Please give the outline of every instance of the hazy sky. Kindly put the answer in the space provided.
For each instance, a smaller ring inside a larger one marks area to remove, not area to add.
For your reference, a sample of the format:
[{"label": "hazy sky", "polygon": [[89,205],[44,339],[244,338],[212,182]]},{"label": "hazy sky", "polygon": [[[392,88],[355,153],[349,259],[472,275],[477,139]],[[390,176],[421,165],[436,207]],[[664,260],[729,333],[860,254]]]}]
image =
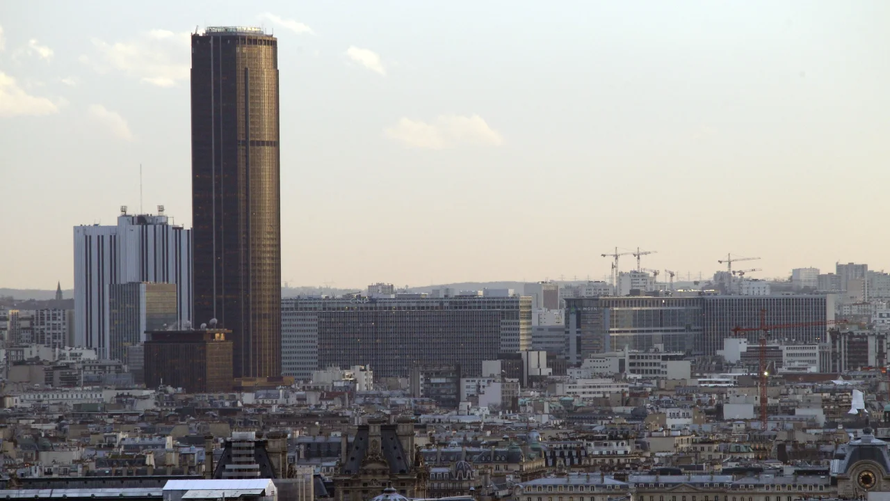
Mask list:
[{"label": "hazy sky", "polygon": [[72,226],[114,222],[120,205],[139,206],[139,163],[144,165],[144,205],[147,212],[162,203],[179,224],[191,225],[190,175],[189,32],[211,25],[263,25],[278,37],[281,90],[282,280],[301,285],[361,286],[378,280],[413,285],[459,281],[601,278],[609,273],[609,261],[599,255],[617,246],[658,250],[643,266],[712,274],[727,252],[759,257],[760,276],[787,275],[794,266],[832,269],[837,259],[890,268],[890,238],[880,222],[890,207],[880,186],[887,180],[890,151],[890,1],[614,2],[470,1],[404,2],[87,2],[7,1],[0,4],[0,286],[38,288],[73,285]]}]

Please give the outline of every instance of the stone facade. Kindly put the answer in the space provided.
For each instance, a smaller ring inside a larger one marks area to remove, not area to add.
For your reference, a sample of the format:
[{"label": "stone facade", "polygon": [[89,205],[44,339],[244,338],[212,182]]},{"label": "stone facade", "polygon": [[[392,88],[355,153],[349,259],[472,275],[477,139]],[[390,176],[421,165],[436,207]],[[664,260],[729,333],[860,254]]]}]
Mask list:
[{"label": "stone facade", "polygon": [[403,496],[410,498],[426,498],[430,472],[414,442],[414,425],[410,418],[400,418],[396,424],[390,424],[378,419],[369,419],[367,424],[359,426],[355,438],[350,446],[345,435],[342,442],[342,452],[338,474],[333,477],[336,501],[364,501],[373,497],[389,486]]}]

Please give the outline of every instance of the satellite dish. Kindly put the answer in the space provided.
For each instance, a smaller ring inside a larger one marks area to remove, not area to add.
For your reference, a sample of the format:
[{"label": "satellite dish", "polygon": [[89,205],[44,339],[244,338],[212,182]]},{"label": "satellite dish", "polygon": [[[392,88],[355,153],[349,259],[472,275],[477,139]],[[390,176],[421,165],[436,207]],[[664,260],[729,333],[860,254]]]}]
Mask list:
[{"label": "satellite dish", "polygon": [[206,330],[207,326],[207,324],[205,323],[203,323],[200,325],[200,329],[205,330]]},{"label": "satellite dish", "polygon": [[212,318],[209,322],[210,327],[214,327],[217,325],[218,321],[216,318]]}]

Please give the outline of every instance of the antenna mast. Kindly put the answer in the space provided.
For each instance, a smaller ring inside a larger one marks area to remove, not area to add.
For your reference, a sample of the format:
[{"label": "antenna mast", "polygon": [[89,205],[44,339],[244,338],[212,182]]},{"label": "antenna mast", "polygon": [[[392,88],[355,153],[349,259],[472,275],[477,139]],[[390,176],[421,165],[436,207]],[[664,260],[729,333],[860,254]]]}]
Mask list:
[{"label": "antenna mast", "polygon": [[143,207],[143,186],[142,169],[142,165],[141,162],[139,167],[140,187],[140,214],[144,214]]}]

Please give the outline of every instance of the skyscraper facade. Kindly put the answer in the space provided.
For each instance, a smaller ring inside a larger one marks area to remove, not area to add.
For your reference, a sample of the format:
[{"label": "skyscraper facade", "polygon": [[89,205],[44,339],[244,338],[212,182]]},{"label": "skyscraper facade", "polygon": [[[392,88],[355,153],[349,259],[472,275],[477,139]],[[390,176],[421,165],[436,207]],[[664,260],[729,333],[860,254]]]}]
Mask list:
[{"label": "skyscraper facade", "polygon": [[[691,297],[596,297],[566,299],[565,326],[568,359],[570,363],[580,363],[590,355],[609,351],[634,350],[649,350],[660,344],[666,351],[713,355],[724,348],[724,339],[734,336],[732,329],[736,327],[748,328],[760,325],[761,311],[766,309],[766,324],[771,325],[786,325],[788,327],[770,330],[770,339],[780,342],[812,344],[825,342],[827,327],[824,323],[834,319],[834,301],[829,297],[816,295],[760,296],[738,296],[719,295]],[[760,332],[745,332],[749,345],[757,344]]]},{"label": "skyscraper facade", "polygon": [[279,76],[277,66],[277,39],[258,28],[236,27],[208,27],[204,33],[192,35],[191,101],[192,109],[192,176],[194,236],[195,322],[200,323],[216,318],[221,326],[233,331],[234,353],[234,377],[268,377],[281,375],[281,314],[279,143]]},{"label": "skyscraper facade", "polygon": [[[724,339],[733,336],[732,329],[736,327],[747,328],[755,328],[761,324],[761,312],[765,310],[765,325],[781,325],[786,327],[770,329],[769,340],[782,343],[799,344],[817,344],[827,342],[827,332],[830,326],[824,323],[835,319],[834,297],[827,295],[771,295],[769,296],[702,296],[703,334],[699,352],[708,355],[714,355],[719,350],[724,349]],[[743,333],[750,346],[756,345],[761,335],[757,330]]]},{"label": "skyscraper facade", "polygon": [[459,364],[468,375],[480,375],[483,361],[496,359],[500,353],[516,353],[531,348],[531,297],[514,295],[509,297],[487,297],[481,296],[335,299],[327,298],[287,298],[282,301],[284,333],[282,347],[285,375],[307,380],[314,370],[335,366],[370,365],[375,374],[384,377],[408,377],[412,367]]},{"label": "skyscraper facade", "polygon": [[631,297],[601,297],[567,298],[565,315],[566,353],[570,363],[579,363],[592,354],[612,351],[631,350],[651,350],[657,345],[663,345],[664,350],[679,352],[693,351],[703,335],[702,302],[700,298],[656,297],[635,296]]},{"label": "skyscraper facade", "polygon": [[191,231],[171,224],[160,206],[158,215],[128,215],[124,207],[115,226],[87,225],[74,227],[74,318],[74,344],[79,347],[95,348],[102,358],[110,357],[109,320],[109,298],[111,285],[135,282],[176,283],[177,319],[180,323],[193,319],[192,298],[192,246]]},{"label": "skyscraper facade", "polygon": [[175,284],[157,283],[135,283],[111,285],[109,289],[109,346],[110,358],[129,364],[128,347],[137,345],[145,341],[147,331],[157,331],[172,327],[176,324],[177,300]]}]

